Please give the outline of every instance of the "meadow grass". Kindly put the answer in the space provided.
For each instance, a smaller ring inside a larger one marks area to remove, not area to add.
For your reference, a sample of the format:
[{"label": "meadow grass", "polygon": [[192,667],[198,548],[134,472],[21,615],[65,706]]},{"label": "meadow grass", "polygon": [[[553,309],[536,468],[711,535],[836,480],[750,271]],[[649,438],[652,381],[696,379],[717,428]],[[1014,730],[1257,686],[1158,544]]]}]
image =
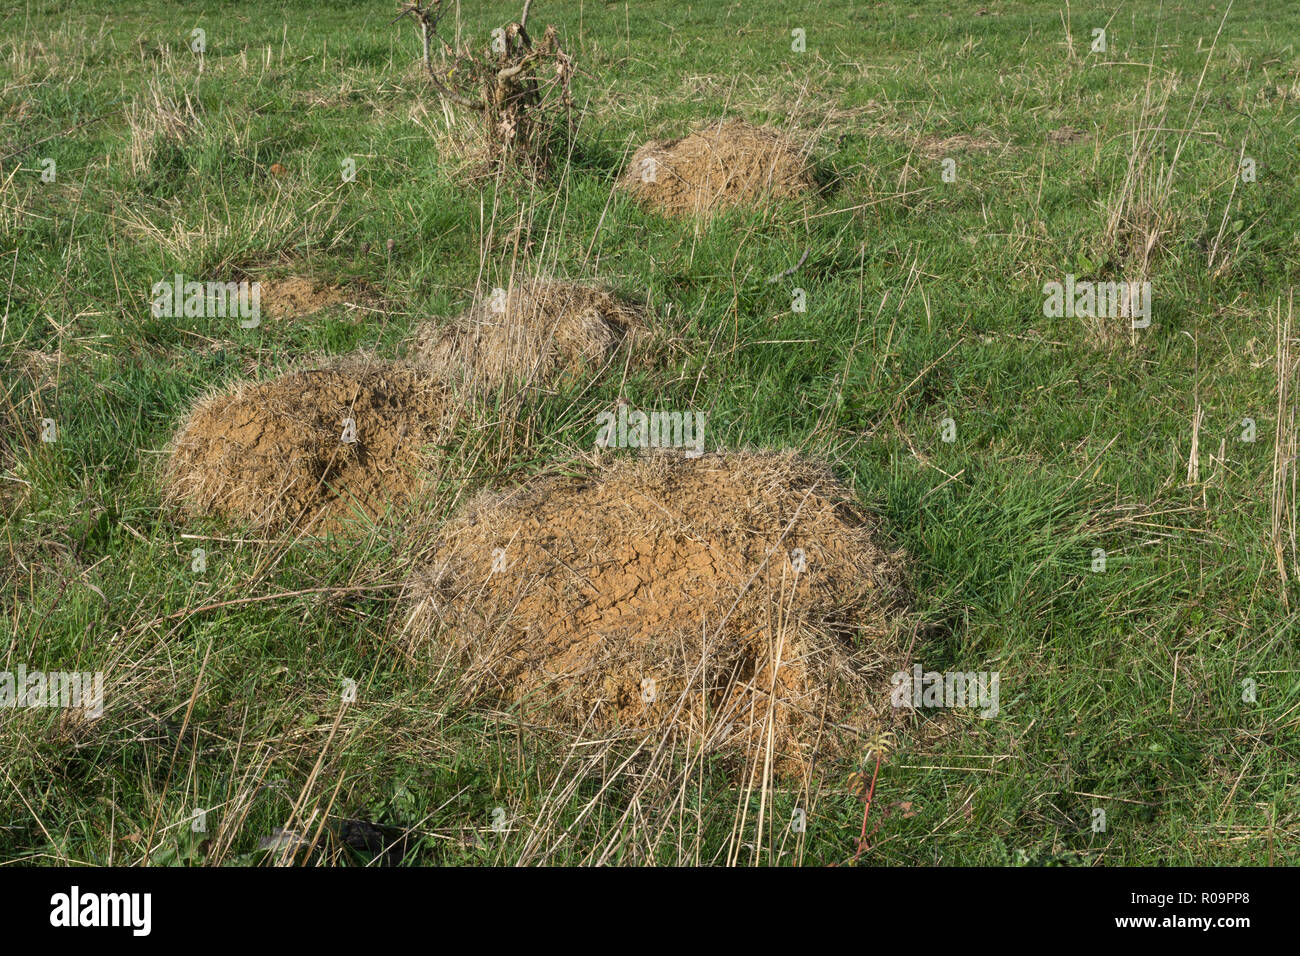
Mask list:
[{"label": "meadow grass", "polygon": [[[293,856],[258,844],[279,828],[312,834],[353,818],[377,824],[405,863],[843,863],[854,856],[864,805],[845,782],[856,764],[823,765],[801,785],[744,788],[714,765],[626,756],[631,744],[581,741],[461,692],[454,663],[411,658],[395,638],[405,573],[422,557],[395,521],[358,538],[303,542],[163,509],[159,460],[186,408],[216,385],[274,374],[294,358],[364,349],[395,356],[416,322],[457,312],[505,278],[512,260],[575,280],[596,280],[649,306],[658,330],[657,361],[535,397],[515,427],[494,431],[489,403],[450,445],[438,493],[417,510],[436,521],[477,490],[559,470],[594,443],[596,411],[624,395],[635,407],[708,410],[708,447],[792,447],[829,460],[909,556],[915,608],[913,657],[928,669],[1001,672],[1000,714],[916,718],[880,767],[869,864],[1295,864],[1300,830],[1300,653],[1296,625],[1294,288],[1300,273],[1299,7],[1280,0],[1208,4],[984,3],[535,3],[531,22],[556,24],[578,68],[572,152],[551,182],[469,181],[460,170],[446,113],[418,70],[419,39],[388,2],[214,3],[196,15],[155,0],[128,3],[27,3],[0,15],[0,357],[0,669],[105,671],[106,713],[90,723],[56,710],[0,710],[0,861],[12,864],[263,863]],[[706,224],[661,218],[612,191],[623,161],[645,139],[676,136],[724,115],[774,125],[810,144],[823,187],[814,201],[723,213]],[[170,275],[217,276],[264,265],[379,289],[385,305],[242,329],[228,319],[151,317],[149,288]],[[1043,317],[1041,283],[1069,274],[1150,280],[1154,302],[1151,328]],[[485,41],[518,7],[464,2],[459,30]],[[340,847],[327,860],[367,864],[373,855]],[[1107,53],[1090,52],[1091,28],[1107,27]],[[207,31],[201,59],[187,48],[194,27]],[[57,422],[57,442],[39,441],[40,419]],[[343,680],[357,681],[357,702],[340,705]],[[194,809],[208,809],[207,833],[192,832]],[[203,546],[208,570],[191,572],[191,550]],[[792,29],[806,29],[807,51],[791,51]],[[1255,160],[1257,180],[1240,180],[1242,156]],[[795,808],[807,811],[807,832],[789,830]],[[56,182],[41,182],[42,159],[56,160]],[[356,160],[356,182],[341,182],[343,159]]]}]

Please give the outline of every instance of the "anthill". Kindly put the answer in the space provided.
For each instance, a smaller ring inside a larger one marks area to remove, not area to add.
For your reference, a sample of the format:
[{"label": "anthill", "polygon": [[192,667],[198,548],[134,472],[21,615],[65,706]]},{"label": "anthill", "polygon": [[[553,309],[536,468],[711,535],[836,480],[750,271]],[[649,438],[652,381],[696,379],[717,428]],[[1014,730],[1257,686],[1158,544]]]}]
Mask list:
[{"label": "anthill", "polygon": [[803,149],[773,129],[733,121],[713,125],[676,140],[648,142],[635,152],[618,185],[651,208],[673,215],[707,216],[723,208],[741,204],[754,204],[765,200],[794,198],[811,192],[815,186]]},{"label": "anthill", "polygon": [[550,477],[511,493],[482,496],[441,529],[427,562],[410,581],[404,633],[414,652],[435,642],[458,651],[472,687],[535,716],[590,733],[626,731],[681,735],[691,744],[756,758],[770,742],[778,766],[792,770],[891,719],[886,660],[898,657],[896,620],[901,612],[898,556],[880,543],[875,523],[855,507],[847,490],[824,467],[787,453],[727,453],[699,457],[659,454],[637,459],[607,456],[593,461],[582,477]]},{"label": "anthill", "polygon": [[419,494],[424,486],[427,446],[443,432],[448,407],[443,388],[415,366],[356,356],[290,372],[266,381],[240,383],[202,398],[195,404],[172,441],[164,479],[167,498],[193,512],[217,513],[258,526],[296,525],[303,530],[332,530],[351,517],[374,518]]}]

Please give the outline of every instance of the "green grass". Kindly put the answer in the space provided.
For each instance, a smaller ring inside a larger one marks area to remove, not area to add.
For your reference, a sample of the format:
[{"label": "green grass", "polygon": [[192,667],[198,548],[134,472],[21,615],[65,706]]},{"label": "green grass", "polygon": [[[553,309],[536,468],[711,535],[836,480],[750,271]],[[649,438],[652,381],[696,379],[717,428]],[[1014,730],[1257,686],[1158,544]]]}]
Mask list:
[{"label": "green grass", "polygon": [[[1300,681],[1293,492],[1273,504],[1276,442],[1295,439],[1296,368],[1278,366],[1279,327],[1300,274],[1299,8],[1282,0],[1206,5],[1071,3],[1072,52],[1057,3],[611,3],[535,4],[533,24],[554,22],[578,66],[579,125],[572,162],[549,184],[467,183],[427,129],[442,111],[415,69],[419,43],[388,3],[209,3],[200,15],[147,0],[133,3],[30,4],[0,16],[0,274],[5,278],[0,377],[0,669],[105,671],[105,716],[79,725],[57,711],[0,711],[0,862],[13,863],[263,862],[257,841],[292,819],[361,818],[410,834],[399,855],[411,863],[844,862],[854,855],[863,806],[844,783],[853,766],[823,766],[805,791],[777,789],[764,806],[711,765],[680,792],[575,753],[564,737],[460,694],[455,673],[397,650],[400,585],[413,559],[396,526],[308,546],[177,515],[160,504],[159,454],[191,401],[235,377],[271,375],[293,357],[364,349],[395,356],[414,322],[458,311],[503,274],[505,232],[527,223],[536,267],[604,283],[651,306],[660,336],[656,362],[632,367],[621,391],[636,407],[708,409],[710,447],[796,447],[830,460],[909,556],[919,629],[913,657],[928,668],[1001,671],[1001,713],[990,721],[965,713],[911,725],[880,770],[870,864],[1296,864]],[[811,142],[827,187],[814,202],[721,215],[706,226],[661,218],[610,192],[625,156],[646,138],[674,136],[724,114],[776,125]],[[383,293],[387,311],[241,329],[224,319],[153,319],[148,290],[160,277],[221,275],[275,260],[334,281],[363,281]],[[534,400],[525,431],[464,437],[428,514],[436,519],[486,483],[516,483],[593,446],[596,414],[620,393],[618,376]],[[1134,279],[1134,250],[1154,221],[1152,327],[1132,334],[1042,316],[1042,283],[1068,273]],[[465,3],[464,32],[484,38],[518,8]],[[923,146],[964,133],[984,146],[951,148],[958,180],[947,184]],[[149,120],[161,98],[189,117],[176,135]],[[1188,459],[1199,406],[1199,476],[1188,481]],[[1091,28],[1109,24],[1107,54],[1088,53]],[[208,33],[203,63],[186,48],[194,26]],[[1257,162],[1257,182],[1236,181],[1242,151]],[[194,807],[211,808],[206,838],[187,823]],[[1048,141],[1064,125],[1087,133],[1081,144]],[[787,830],[795,806],[809,810],[806,834]],[[343,679],[358,681],[358,703],[340,706]],[[37,440],[43,417],[58,422],[57,443]],[[208,549],[208,571],[189,571],[195,546]],[[807,30],[807,53],[791,52],[791,29]],[[509,833],[491,831],[494,808],[507,809]],[[339,181],[343,158],[357,159],[356,182]],[[40,182],[43,158],[57,161],[56,183]],[[1106,573],[1090,572],[1093,548],[1107,551]],[[1244,417],[1258,423],[1254,443],[1239,441]],[[791,311],[794,286],[807,292],[807,312]],[[1280,383],[1293,390],[1278,424]]]}]

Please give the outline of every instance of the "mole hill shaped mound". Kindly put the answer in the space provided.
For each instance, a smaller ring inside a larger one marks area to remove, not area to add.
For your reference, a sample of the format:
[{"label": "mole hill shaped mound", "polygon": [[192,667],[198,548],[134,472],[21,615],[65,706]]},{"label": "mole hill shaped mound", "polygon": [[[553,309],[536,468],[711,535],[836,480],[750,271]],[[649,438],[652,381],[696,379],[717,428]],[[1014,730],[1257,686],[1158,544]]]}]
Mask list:
[{"label": "mole hill shaped mound", "polygon": [[412,651],[437,640],[459,653],[472,688],[530,711],[541,703],[541,719],[592,735],[621,730],[685,734],[691,745],[741,755],[760,764],[770,730],[777,768],[798,772],[817,753],[839,752],[842,744],[892,723],[886,662],[899,659],[897,618],[902,614],[899,555],[879,544],[876,529],[826,467],[787,453],[741,452],[691,457],[667,454],[597,460],[587,477],[548,477],[511,494],[479,497],[441,529],[429,559],[409,581],[404,636]]},{"label": "mole hill shaped mound", "polygon": [[743,122],[731,121],[717,124],[673,141],[651,141],[637,150],[620,179],[619,186],[646,205],[668,215],[705,217],[723,208],[773,199],[789,199],[812,193],[815,187],[804,150],[784,135],[768,127],[757,127]]},{"label": "mole hill shaped mound", "polygon": [[645,327],[642,310],[602,290],[568,282],[519,276],[508,289],[497,289],[462,313],[448,328],[431,322],[416,329],[409,356],[427,365],[436,377],[477,390],[494,390],[509,382],[547,386],[586,367],[598,369],[609,363],[623,340]]},{"label": "mole hill shaped mound", "polygon": [[172,440],[164,481],[166,498],[192,512],[218,514],[259,527],[296,526],[305,531],[337,530],[348,518],[378,518],[390,506],[415,497],[423,489],[426,446],[440,436],[446,423],[447,402],[444,388],[418,367],[352,355],[320,366],[291,371],[270,380],[240,383],[197,402]]}]

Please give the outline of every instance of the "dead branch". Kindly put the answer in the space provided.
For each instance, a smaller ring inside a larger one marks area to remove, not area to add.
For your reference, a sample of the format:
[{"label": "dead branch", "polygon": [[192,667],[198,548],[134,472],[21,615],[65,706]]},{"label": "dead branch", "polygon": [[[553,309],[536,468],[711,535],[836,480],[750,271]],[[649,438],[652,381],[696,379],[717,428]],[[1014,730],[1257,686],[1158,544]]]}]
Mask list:
[{"label": "dead branch", "polygon": [[[491,48],[482,53],[455,49],[436,32],[446,11],[441,0],[406,0],[394,22],[409,16],[415,20],[421,30],[422,54],[426,72],[439,95],[454,105],[482,114],[494,162],[505,162],[539,172],[547,166],[554,132],[571,129],[570,81],[574,71],[572,61],[560,46],[555,26],[548,26],[537,43],[526,28],[532,0],[525,0],[519,19],[494,32]],[[432,63],[431,49],[434,38],[443,46],[444,62],[440,68]]]}]

